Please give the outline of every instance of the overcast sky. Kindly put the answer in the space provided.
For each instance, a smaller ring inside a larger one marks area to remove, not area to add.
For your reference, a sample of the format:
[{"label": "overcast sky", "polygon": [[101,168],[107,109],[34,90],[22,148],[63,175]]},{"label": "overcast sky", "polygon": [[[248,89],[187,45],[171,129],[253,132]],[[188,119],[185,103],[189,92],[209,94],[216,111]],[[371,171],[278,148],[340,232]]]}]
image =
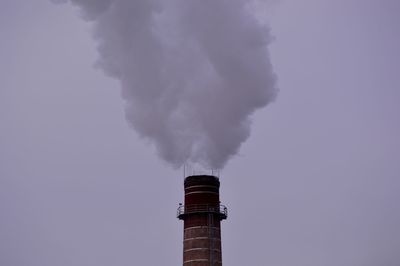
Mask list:
[{"label": "overcast sky", "polygon": [[[229,208],[229,218],[222,224],[223,264],[233,266],[396,266],[400,265],[400,119],[400,2],[396,0],[284,0],[271,2],[266,9],[259,8],[259,18],[269,22],[275,39],[270,50],[280,92],[276,101],[253,116],[252,135],[242,147],[239,154],[228,163],[221,175],[221,199]],[[97,54],[91,35],[91,25],[80,19],[77,9],[68,5],[55,5],[47,1],[2,0],[0,11],[0,266],[83,266],[180,265],[182,261],[182,223],[175,218],[176,207],[183,199],[183,174],[181,170],[174,170],[157,156],[153,146],[138,137],[125,120],[119,84],[93,67]]]}]

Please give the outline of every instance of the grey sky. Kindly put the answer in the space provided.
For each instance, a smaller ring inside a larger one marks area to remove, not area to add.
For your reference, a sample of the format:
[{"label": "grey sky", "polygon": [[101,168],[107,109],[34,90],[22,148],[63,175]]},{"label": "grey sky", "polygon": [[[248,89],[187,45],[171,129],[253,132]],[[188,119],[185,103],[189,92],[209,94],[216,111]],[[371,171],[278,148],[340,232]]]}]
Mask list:
[{"label": "grey sky", "polygon": [[[277,101],[253,116],[252,135],[222,173],[221,199],[230,209],[228,220],[223,223],[223,259],[225,265],[320,266],[396,266],[400,264],[400,206],[400,163],[399,86],[400,53],[399,2],[395,0],[343,0],[337,1],[319,0],[287,1],[274,2],[261,19],[269,20],[275,40],[271,47],[271,54],[280,90]],[[67,5],[54,5],[46,1],[5,0],[0,11],[0,266],[33,266],[180,265],[182,258],[182,224],[174,217],[177,204],[183,197],[182,171],[175,171],[157,157],[153,147],[138,137],[125,122],[119,84],[92,67],[97,56],[89,25],[77,18],[77,10]]]}]

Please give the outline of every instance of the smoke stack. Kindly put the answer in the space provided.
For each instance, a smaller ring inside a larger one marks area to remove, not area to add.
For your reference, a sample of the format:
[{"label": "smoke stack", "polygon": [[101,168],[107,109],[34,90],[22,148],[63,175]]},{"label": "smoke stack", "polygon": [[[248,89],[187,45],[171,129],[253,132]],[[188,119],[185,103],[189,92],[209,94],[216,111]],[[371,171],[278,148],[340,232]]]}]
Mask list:
[{"label": "smoke stack", "polygon": [[185,194],[184,205],[180,204],[177,213],[177,217],[184,222],[183,257],[183,266],[222,266],[221,240],[221,220],[227,219],[227,208],[220,204],[219,191],[220,184],[219,180],[216,176],[208,175],[193,175],[185,178],[184,184]]}]

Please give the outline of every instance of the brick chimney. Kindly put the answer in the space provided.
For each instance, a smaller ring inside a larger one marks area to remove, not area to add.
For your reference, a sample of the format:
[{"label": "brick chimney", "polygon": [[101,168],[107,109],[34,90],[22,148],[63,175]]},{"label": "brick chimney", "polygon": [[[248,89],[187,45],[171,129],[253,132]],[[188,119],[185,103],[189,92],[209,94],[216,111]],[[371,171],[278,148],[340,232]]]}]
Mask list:
[{"label": "brick chimney", "polygon": [[183,266],[222,266],[221,240],[221,220],[227,219],[227,208],[220,204],[219,191],[220,183],[218,177],[211,175],[193,175],[185,178],[184,184],[185,194],[184,205],[180,204],[177,213],[177,217],[184,222],[183,257]]}]

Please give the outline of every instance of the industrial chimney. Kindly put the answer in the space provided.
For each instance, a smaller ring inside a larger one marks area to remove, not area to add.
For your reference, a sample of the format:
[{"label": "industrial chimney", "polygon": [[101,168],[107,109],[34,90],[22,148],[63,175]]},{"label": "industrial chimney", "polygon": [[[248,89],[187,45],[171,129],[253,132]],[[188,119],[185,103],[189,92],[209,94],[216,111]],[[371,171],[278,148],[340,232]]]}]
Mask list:
[{"label": "industrial chimney", "polygon": [[184,184],[185,194],[184,205],[180,204],[177,213],[177,217],[184,222],[183,253],[183,266],[222,266],[221,240],[221,220],[227,219],[227,208],[220,204],[219,193],[220,182],[216,176],[210,175],[193,175],[185,178]]}]

